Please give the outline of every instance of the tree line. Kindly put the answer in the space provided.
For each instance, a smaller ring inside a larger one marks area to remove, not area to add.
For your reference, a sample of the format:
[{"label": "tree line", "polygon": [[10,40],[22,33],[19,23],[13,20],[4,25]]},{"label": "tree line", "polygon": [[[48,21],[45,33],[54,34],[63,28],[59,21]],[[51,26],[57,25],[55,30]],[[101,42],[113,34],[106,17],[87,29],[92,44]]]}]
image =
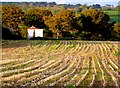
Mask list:
[{"label": "tree line", "polygon": [[[8,5],[3,5],[2,8],[2,29],[3,39],[9,39],[9,32],[7,32],[5,31],[8,27],[8,31],[9,29],[13,29],[14,31],[14,35],[16,35],[10,38],[17,38],[21,39],[23,38],[27,38],[27,28],[31,27],[33,25],[38,28],[43,28],[44,30],[44,37],[64,38],[74,38],[84,40],[120,40],[120,23],[118,22],[115,23],[115,22],[110,23],[109,21],[110,19],[108,15],[94,8],[90,8],[80,12],[76,13],[75,12],[74,10],[68,10],[64,9],[53,15],[51,11],[49,10],[44,10],[38,7],[34,7],[30,8],[25,11],[24,11],[20,8],[16,6]],[[15,37],[16,36],[18,37]]]}]

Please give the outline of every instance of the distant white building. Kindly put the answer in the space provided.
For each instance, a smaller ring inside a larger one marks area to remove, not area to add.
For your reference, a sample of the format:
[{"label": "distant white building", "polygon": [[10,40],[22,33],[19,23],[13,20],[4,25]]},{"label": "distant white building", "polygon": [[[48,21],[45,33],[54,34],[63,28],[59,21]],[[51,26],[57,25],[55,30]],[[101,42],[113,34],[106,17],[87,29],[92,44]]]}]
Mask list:
[{"label": "distant white building", "polygon": [[29,39],[35,37],[43,37],[43,29],[41,29],[37,28],[33,26],[29,28],[28,29],[28,37]]}]

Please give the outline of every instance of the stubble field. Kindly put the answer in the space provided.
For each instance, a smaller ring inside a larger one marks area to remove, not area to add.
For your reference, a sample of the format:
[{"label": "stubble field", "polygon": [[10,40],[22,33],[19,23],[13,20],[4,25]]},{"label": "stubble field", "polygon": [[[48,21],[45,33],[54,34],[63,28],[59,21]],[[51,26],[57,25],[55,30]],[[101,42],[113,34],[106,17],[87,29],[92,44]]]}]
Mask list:
[{"label": "stubble field", "polygon": [[2,87],[6,86],[7,87],[20,87],[25,88],[38,87],[36,86],[43,87],[53,86],[56,87],[66,87],[71,88],[76,86],[80,88],[93,87],[97,88],[99,87],[104,88],[102,87],[111,88],[119,88],[120,84],[120,73],[119,75],[120,69],[119,71],[120,63],[119,57],[120,55],[120,50],[119,46],[120,46],[119,42],[99,41],[80,41],[76,40],[72,41],[72,40],[68,41],[64,40],[58,40],[53,41],[47,40],[48,41],[42,40],[32,40],[25,42],[26,41],[21,42],[17,42],[13,44],[12,43],[7,45],[6,43],[3,44],[2,53],[2,57],[0,60],[0,67],[1,83]]}]

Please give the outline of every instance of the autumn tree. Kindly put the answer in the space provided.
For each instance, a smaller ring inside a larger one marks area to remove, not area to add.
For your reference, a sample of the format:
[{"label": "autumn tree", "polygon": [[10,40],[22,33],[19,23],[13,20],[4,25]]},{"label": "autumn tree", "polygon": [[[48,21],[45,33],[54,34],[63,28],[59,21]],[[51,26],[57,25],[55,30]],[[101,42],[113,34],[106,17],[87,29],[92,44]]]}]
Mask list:
[{"label": "autumn tree", "polygon": [[62,11],[48,19],[48,20],[45,21],[45,23],[54,34],[54,36],[61,37],[71,37],[75,35],[78,31],[77,28],[78,26],[75,20],[75,13],[72,11],[65,10],[63,11]]},{"label": "autumn tree", "polygon": [[2,23],[3,27],[8,27],[14,29],[15,33],[18,35],[20,35],[19,25],[22,23],[22,19],[24,15],[24,11],[23,13],[22,10],[18,7],[16,6],[4,5],[2,7]]},{"label": "autumn tree", "polygon": [[26,14],[38,14],[42,17],[48,16],[52,16],[52,15],[51,11],[47,10],[44,10],[38,7],[33,7],[35,8],[31,8],[26,11]]}]

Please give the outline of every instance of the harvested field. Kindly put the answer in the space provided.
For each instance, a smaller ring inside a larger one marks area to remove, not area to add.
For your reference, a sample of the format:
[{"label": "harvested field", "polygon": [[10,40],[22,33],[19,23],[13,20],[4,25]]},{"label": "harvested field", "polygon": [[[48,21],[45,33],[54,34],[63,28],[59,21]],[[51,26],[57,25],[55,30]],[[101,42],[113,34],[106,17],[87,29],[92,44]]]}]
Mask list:
[{"label": "harvested field", "polygon": [[83,88],[88,87],[93,87],[97,88],[98,87],[115,88],[119,88],[120,84],[120,73],[119,75],[120,69],[119,71],[120,63],[120,59],[119,61],[120,53],[119,42],[99,41],[87,41],[69,40],[71,41],[62,40],[46,41],[40,40],[36,42],[36,40],[34,41],[30,40],[30,42],[28,41],[25,43],[22,42],[19,46],[13,48],[13,44],[9,44],[8,46],[3,44],[2,54],[2,58],[0,60],[0,65],[1,73],[0,71],[2,78],[1,77],[2,87],[6,86],[27,88],[41,86],[39,87],[48,86],[57,86],[61,87],[63,86],[72,87],[78,86]]}]

